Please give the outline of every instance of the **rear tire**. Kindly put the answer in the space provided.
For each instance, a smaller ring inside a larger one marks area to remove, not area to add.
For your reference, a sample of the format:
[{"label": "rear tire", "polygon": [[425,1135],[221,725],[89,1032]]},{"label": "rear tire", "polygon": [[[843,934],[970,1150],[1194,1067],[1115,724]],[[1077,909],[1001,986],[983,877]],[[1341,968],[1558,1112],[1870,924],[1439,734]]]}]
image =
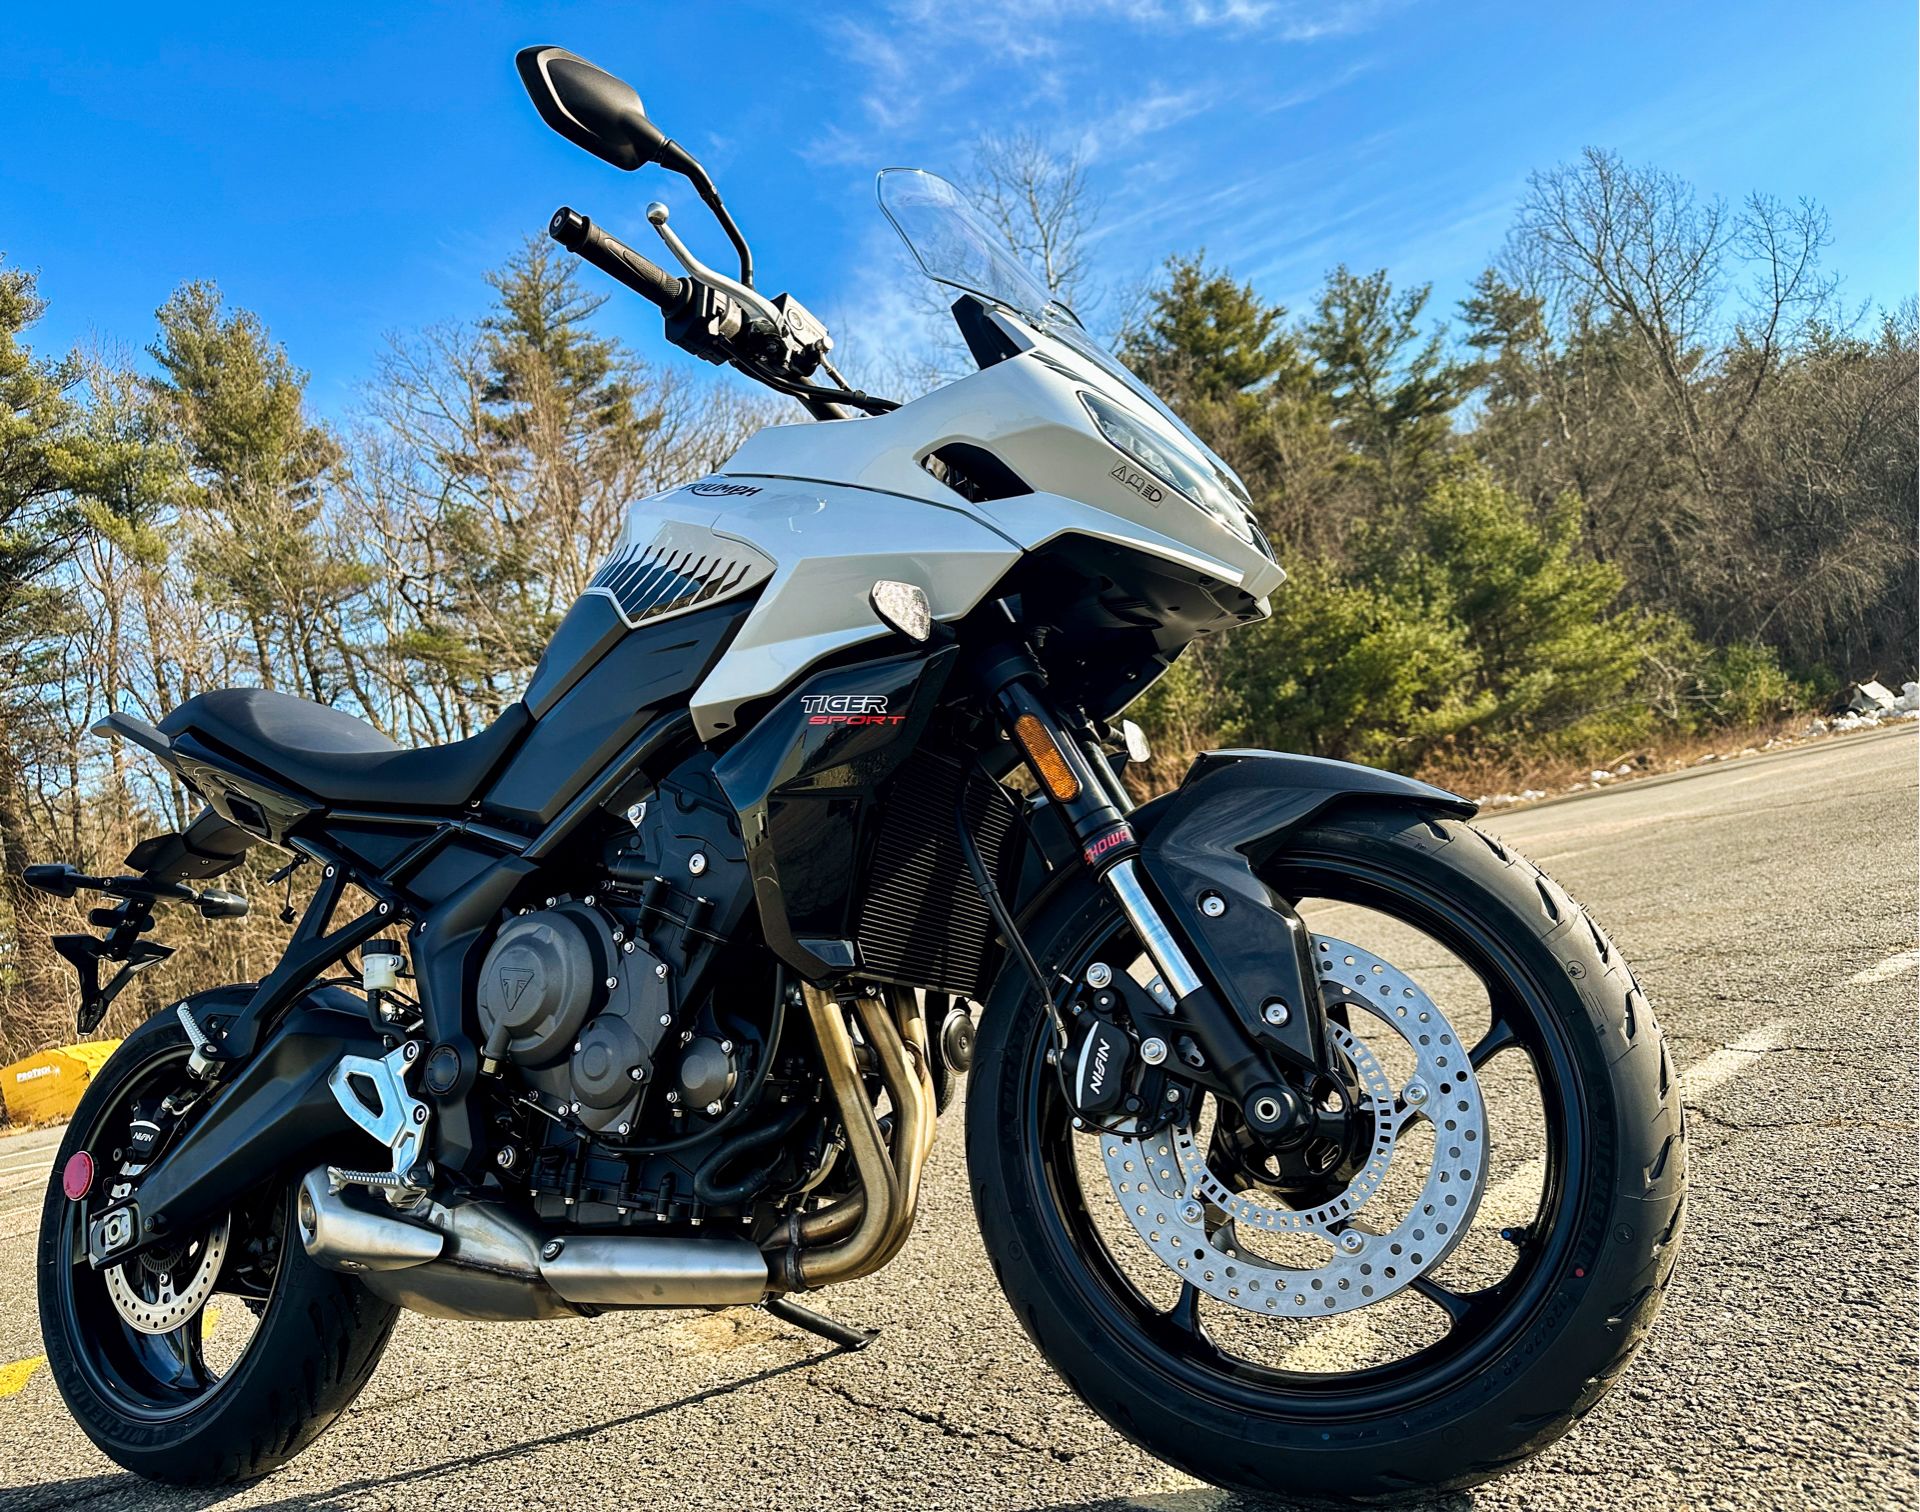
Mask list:
[{"label": "rear tire", "polygon": [[[70,1156],[113,1138],[114,1123],[140,1089],[180,1082],[190,1046],[177,1020],[165,1014],[140,1026],[112,1056],[84,1094],[60,1150],[43,1208],[38,1257],[40,1319],[49,1368],[71,1413],[92,1442],[113,1461],[143,1477],[182,1486],[213,1487],[248,1481],[270,1472],[305,1448],[349,1405],[371,1377],[393,1328],[398,1309],[373,1297],[356,1280],[314,1265],[298,1242],[281,1243],[272,1285],[252,1338],[231,1368],[200,1389],[142,1382],[126,1354],[100,1333],[105,1311],[94,1291],[102,1282],[86,1265],[82,1206],[66,1200],[59,1177]],[[294,1236],[291,1186],[279,1196],[283,1236]],[[103,1173],[108,1169],[107,1150],[98,1150],[95,1162]]]},{"label": "rear tire", "polygon": [[[1205,1481],[1240,1492],[1357,1501],[1460,1488],[1485,1481],[1548,1446],[1601,1398],[1645,1339],[1674,1270],[1683,1224],[1685,1149],[1679,1088],[1656,1023],[1618,951],[1565,893],[1511,849],[1464,824],[1395,808],[1352,805],[1298,833],[1275,864],[1296,881],[1359,876],[1398,889],[1437,918],[1451,911],[1523,982],[1576,1094],[1569,1106],[1579,1141],[1568,1184],[1544,1202],[1560,1215],[1523,1288],[1476,1352],[1438,1360],[1427,1376],[1350,1392],[1292,1390],[1283,1374],[1236,1376],[1200,1358],[1183,1358],[1086,1255],[1085,1229],[1071,1214],[1080,1196],[1034,1146],[1051,1126],[1058,1140],[1088,1140],[1035,1110],[1053,1094],[1042,1068],[1043,1016],[1023,976],[1003,974],[982,1017],[967,1110],[968,1153],[977,1217],[1000,1282],[1029,1336],[1087,1406],[1147,1452]],[[1114,928],[1114,909],[1092,885],[1063,896],[1029,924],[1027,938],[1048,974],[1074,970],[1075,952]]]}]

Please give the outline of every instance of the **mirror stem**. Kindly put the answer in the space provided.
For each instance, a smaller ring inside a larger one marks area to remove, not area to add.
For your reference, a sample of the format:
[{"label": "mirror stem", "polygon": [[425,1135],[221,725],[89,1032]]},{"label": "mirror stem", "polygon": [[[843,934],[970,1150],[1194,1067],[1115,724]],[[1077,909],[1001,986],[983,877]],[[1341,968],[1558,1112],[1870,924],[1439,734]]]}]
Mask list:
[{"label": "mirror stem", "polygon": [[752,254],[742,233],[725,207],[714,183],[701,165],[689,155],[685,160],[689,166],[681,171],[713,214],[737,251],[740,264],[740,282],[748,288],[753,288],[753,267]]}]

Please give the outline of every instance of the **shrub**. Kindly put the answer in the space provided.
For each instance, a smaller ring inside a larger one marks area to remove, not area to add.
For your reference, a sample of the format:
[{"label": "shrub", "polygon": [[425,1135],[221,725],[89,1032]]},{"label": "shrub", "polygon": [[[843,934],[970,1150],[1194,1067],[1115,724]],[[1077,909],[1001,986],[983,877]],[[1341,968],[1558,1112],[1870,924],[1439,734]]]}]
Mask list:
[{"label": "shrub", "polygon": [[1697,700],[1707,723],[1723,726],[1750,726],[1786,715],[1812,703],[1812,688],[1791,678],[1781,667],[1774,647],[1748,640],[1713,650],[1707,657],[1697,676]]}]

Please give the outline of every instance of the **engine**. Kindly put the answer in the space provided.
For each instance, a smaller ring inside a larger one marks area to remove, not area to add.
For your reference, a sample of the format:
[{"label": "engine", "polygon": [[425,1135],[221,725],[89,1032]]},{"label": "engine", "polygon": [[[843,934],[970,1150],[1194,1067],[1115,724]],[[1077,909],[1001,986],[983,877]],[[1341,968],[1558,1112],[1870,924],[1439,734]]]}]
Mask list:
[{"label": "engine", "polygon": [[530,1101],[595,1133],[631,1134],[656,1069],[657,1054],[675,1019],[667,968],[608,910],[583,900],[519,914],[501,929],[483,964],[477,1005],[489,1060],[510,1059],[530,1086]]},{"label": "engine", "polygon": [[495,1121],[497,1171],[507,1185],[519,1184],[541,1220],[573,1226],[684,1225],[768,1215],[767,1201],[825,1174],[836,1155],[816,1060],[803,1033],[784,1046],[780,1030],[797,992],[743,922],[753,897],[737,820],[701,759],[677,771],[627,812],[631,826],[608,839],[591,886],[514,915],[501,926],[483,961],[477,995],[484,1064],[501,1068],[507,1095]]}]

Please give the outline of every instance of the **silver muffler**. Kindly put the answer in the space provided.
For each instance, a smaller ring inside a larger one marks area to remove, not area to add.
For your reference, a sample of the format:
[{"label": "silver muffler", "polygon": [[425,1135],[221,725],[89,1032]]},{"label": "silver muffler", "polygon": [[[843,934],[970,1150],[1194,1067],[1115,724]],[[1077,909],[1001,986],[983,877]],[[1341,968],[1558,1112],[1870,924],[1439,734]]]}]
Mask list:
[{"label": "silver muffler", "polygon": [[435,1229],[394,1216],[392,1209],[373,1213],[342,1201],[325,1166],[311,1171],[302,1182],[297,1199],[297,1223],[307,1255],[325,1268],[356,1274],[410,1268],[438,1259],[445,1245],[445,1236]]},{"label": "silver muffler", "polygon": [[758,1248],[745,1239],[612,1235],[541,1235],[496,1203],[423,1201],[409,1216],[359,1207],[335,1188],[323,1166],[305,1176],[298,1197],[299,1232],[307,1254],[323,1267],[357,1275],[374,1294],[418,1313],[455,1319],[516,1321],[591,1314],[616,1309],[745,1305],[761,1302],[769,1292],[768,1261]]}]

